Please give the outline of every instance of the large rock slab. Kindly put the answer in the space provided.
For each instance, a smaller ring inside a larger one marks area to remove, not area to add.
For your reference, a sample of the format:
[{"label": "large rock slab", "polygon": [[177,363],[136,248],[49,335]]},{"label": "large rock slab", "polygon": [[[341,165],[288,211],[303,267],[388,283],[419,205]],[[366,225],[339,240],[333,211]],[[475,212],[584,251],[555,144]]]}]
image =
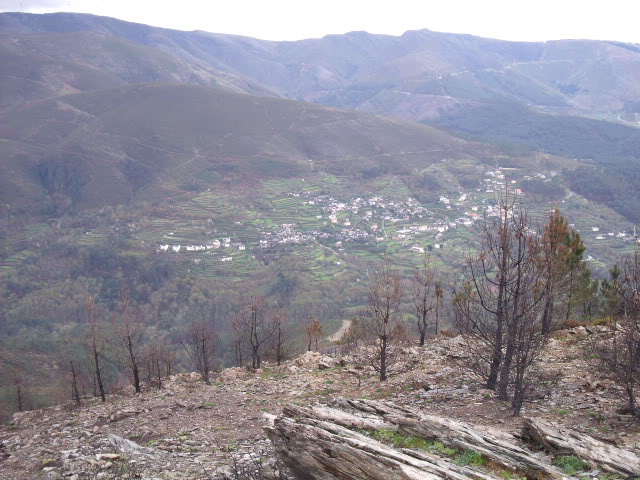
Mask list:
[{"label": "large rock slab", "polygon": [[331,406],[319,405],[307,407],[289,405],[266,431],[279,458],[299,479],[319,480],[375,479],[442,479],[461,480],[465,479],[488,480],[503,478],[497,473],[456,465],[451,459],[439,456],[425,450],[397,448],[382,443],[360,432],[384,429],[405,435],[443,442],[446,446],[460,450],[471,449],[480,453],[494,465],[535,478],[561,479],[565,477],[546,457],[518,445],[518,441],[514,436],[439,417],[424,415],[384,402],[338,399]]}]

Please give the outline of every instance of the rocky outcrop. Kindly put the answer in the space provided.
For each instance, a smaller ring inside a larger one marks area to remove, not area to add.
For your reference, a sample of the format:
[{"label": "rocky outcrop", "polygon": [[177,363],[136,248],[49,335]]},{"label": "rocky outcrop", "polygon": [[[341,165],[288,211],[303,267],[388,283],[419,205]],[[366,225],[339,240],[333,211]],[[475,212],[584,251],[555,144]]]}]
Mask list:
[{"label": "rocky outcrop", "polygon": [[[566,477],[552,462],[553,458],[531,450],[513,435],[484,427],[475,427],[465,423],[431,415],[426,415],[385,402],[337,399],[330,406],[316,405],[308,407],[288,406],[267,431],[277,456],[298,478],[320,480],[355,479],[499,479],[510,472],[532,478],[561,479]],[[616,473],[632,473],[638,471],[638,459],[633,453],[607,446],[585,435],[566,435],[567,441],[564,445],[556,435],[561,432],[542,422],[528,421],[527,425],[535,427],[533,438],[544,438],[541,445],[552,448],[552,453],[567,452],[581,457],[599,468]],[[464,466],[461,460],[465,453],[483,457],[477,464]],[[483,469],[482,463],[493,467]]]},{"label": "rocky outcrop", "polygon": [[525,434],[549,451],[559,455],[570,455],[577,456],[606,471],[620,474],[633,475],[640,473],[640,457],[629,451],[621,449],[611,444],[600,441],[582,433],[556,427],[547,422],[535,419],[525,419],[524,428]]},{"label": "rocky outcrop", "polygon": [[150,450],[139,445],[132,441],[113,434],[109,434],[108,437],[109,443],[117,450],[124,453],[131,454],[145,453]]},{"label": "rocky outcrop", "polygon": [[268,434],[274,445],[278,458],[287,466],[297,479],[331,480],[338,479],[369,480],[409,479],[446,479],[462,480],[467,479],[488,480],[494,478],[451,463],[423,452],[401,451],[378,442],[365,435],[334,423],[313,420],[309,410],[301,407],[291,407],[286,411],[284,416],[277,419],[274,428],[268,430]]}]

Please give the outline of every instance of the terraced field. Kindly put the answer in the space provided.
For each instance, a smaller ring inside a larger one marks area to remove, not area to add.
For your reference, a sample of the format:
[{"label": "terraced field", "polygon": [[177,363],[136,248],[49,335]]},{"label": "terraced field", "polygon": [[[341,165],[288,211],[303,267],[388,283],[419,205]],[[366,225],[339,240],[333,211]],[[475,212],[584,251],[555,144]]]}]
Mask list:
[{"label": "terraced field", "polygon": [[[488,172],[490,167],[466,159],[457,163],[435,164],[428,168],[441,185],[441,193],[430,196],[435,200],[420,204],[420,214],[402,214],[405,202],[414,197],[412,190],[401,177],[384,175],[369,181],[360,181],[317,172],[302,178],[269,179],[238,191],[226,190],[224,194],[213,189],[194,194],[168,206],[156,214],[143,216],[134,225],[128,243],[130,250],[139,254],[154,253],[161,245],[202,246],[220,242],[218,247],[199,251],[157,252],[176,262],[180,273],[196,278],[214,279],[234,282],[258,275],[273,261],[295,260],[295,266],[309,273],[308,281],[329,283],[351,273],[366,273],[369,264],[387,258],[408,274],[423,261],[423,251],[428,251],[445,272],[458,269],[466,255],[478,247],[480,219],[470,226],[457,223],[462,216],[469,219],[472,214],[482,217],[484,209],[495,202],[495,193],[486,192],[484,188],[463,188],[451,171]],[[530,218],[542,229],[551,209],[558,207],[581,234],[587,246],[588,263],[602,275],[623,254],[632,252],[636,245],[630,239],[633,227],[624,218],[603,206],[596,205],[570,191],[566,197],[556,202],[541,201],[533,202],[524,196]],[[40,223],[7,237],[14,251],[0,262],[0,273],[7,273],[23,264],[33,252],[35,239],[51,230],[50,224]],[[114,226],[102,225],[89,230],[75,231],[70,242],[85,247],[102,245],[113,231]],[[526,171],[518,169],[505,169],[504,173],[519,184]],[[438,201],[438,195],[448,195],[451,202]],[[446,231],[437,231],[437,225],[447,226]],[[619,232],[626,232],[626,240],[618,236]],[[365,237],[350,236],[360,231]],[[368,203],[377,197],[378,203]]]}]

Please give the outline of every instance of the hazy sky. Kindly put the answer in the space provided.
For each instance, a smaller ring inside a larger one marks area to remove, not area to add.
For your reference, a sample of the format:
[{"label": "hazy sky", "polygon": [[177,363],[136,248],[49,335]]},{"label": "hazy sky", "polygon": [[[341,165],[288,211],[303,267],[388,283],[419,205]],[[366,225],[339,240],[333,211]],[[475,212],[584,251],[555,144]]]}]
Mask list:
[{"label": "hazy sky", "polygon": [[38,13],[58,11],[86,12],[169,28],[239,34],[274,40],[290,40],[323,36],[329,33],[341,33],[357,30],[398,35],[407,30],[425,28],[438,31],[465,33],[510,40],[545,40],[565,38],[583,38],[616,40],[640,43],[640,0],[384,0],[97,0],[0,0],[0,11],[18,11]]}]

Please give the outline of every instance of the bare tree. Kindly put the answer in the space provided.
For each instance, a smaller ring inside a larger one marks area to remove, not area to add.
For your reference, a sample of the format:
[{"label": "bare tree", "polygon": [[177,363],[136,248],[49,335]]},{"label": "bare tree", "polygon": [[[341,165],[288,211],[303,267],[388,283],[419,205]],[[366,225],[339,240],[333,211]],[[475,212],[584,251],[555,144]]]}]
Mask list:
[{"label": "bare tree", "polygon": [[416,270],[413,275],[411,287],[412,300],[416,321],[416,325],[419,335],[419,346],[424,346],[426,337],[432,326],[432,321],[429,314],[435,309],[434,288],[434,276],[435,268],[429,256],[425,255],[421,268]]},{"label": "bare tree", "polygon": [[175,362],[175,353],[172,348],[168,345],[164,336],[156,335],[146,346],[144,357],[144,361],[147,371],[147,377],[149,384],[155,382],[158,389],[162,389],[162,382],[163,378],[170,376]]},{"label": "bare tree", "polygon": [[103,355],[104,343],[104,335],[99,313],[97,311],[91,295],[88,296],[87,303],[87,330],[85,338],[85,342],[91,354],[94,370],[95,382],[102,402],[106,401],[105,389],[102,374],[102,368],[101,359]]},{"label": "bare tree", "polygon": [[402,317],[401,305],[403,294],[402,282],[399,272],[391,268],[386,260],[375,274],[369,286],[368,305],[365,312],[360,318],[363,327],[373,341],[376,352],[372,360],[372,365],[379,374],[380,381],[385,381],[388,376],[388,369],[392,362],[393,358],[390,351],[391,344],[406,332]]},{"label": "bare tree", "polygon": [[79,373],[76,365],[72,359],[69,362],[69,371],[71,375],[71,391],[72,397],[78,407],[81,403],[81,399],[78,386],[78,379]]},{"label": "bare tree", "polygon": [[234,318],[232,324],[232,338],[234,354],[235,359],[237,367],[242,367],[244,363],[244,355],[245,345],[243,331],[243,326],[242,319],[238,313]]},{"label": "bare tree", "polygon": [[242,332],[242,336],[246,339],[251,350],[252,362],[252,368],[257,369],[261,367],[262,356],[265,346],[274,334],[276,330],[274,323],[267,315],[267,308],[265,298],[257,296],[251,296],[245,303],[244,307],[240,312],[237,318],[239,332]]},{"label": "bare tree", "polygon": [[541,323],[544,292],[544,262],[540,260],[540,237],[531,229],[526,210],[521,206],[517,207],[507,188],[498,200],[499,218],[493,223],[486,222],[483,234],[483,244],[479,254],[467,256],[465,272],[466,282],[456,293],[454,303],[456,310],[456,327],[465,337],[473,358],[470,367],[485,380],[487,388],[496,390],[500,399],[508,400],[510,391],[515,415],[519,414],[529,386],[531,368],[539,358],[546,339]]},{"label": "bare tree", "polygon": [[24,372],[21,368],[16,367],[13,373],[12,378],[12,382],[14,386],[16,393],[16,407],[19,412],[25,411],[25,400],[26,380]]},{"label": "bare tree", "polygon": [[623,388],[627,397],[629,412],[636,416],[640,414],[637,403],[636,394],[640,380],[640,251],[636,251],[632,256],[623,259],[620,268],[614,267],[611,272],[611,281],[606,283],[607,297],[607,308],[611,321],[611,335],[607,338],[596,342],[594,346],[599,359],[603,375],[616,383]]},{"label": "bare tree", "polygon": [[176,364],[176,354],[175,349],[165,344],[161,358],[161,365],[164,370],[164,376],[168,377],[172,375]]},{"label": "bare tree", "polygon": [[131,371],[135,392],[140,394],[141,390],[140,367],[144,358],[145,338],[145,327],[141,319],[141,314],[136,308],[132,301],[128,291],[122,288],[121,293],[120,308],[114,318],[113,325],[113,329],[115,337],[115,347],[117,356]]},{"label": "bare tree", "polygon": [[272,321],[274,328],[274,332],[270,342],[270,348],[277,365],[280,366],[283,361],[289,356],[289,349],[287,331],[289,321],[287,312],[284,310],[279,310],[274,312]]},{"label": "bare tree", "polygon": [[65,382],[69,381],[69,386],[71,398],[77,406],[80,406],[81,402],[80,388],[79,387],[81,373],[81,369],[79,363],[74,354],[76,345],[70,340],[66,338],[64,350],[62,352],[61,361],[62,367],[65,371],[67,375]]},{"label": "bare tree", "polygon": [[305,333],[308,347],[307,351],[311,351],[313,343],[315,343],[315,350],[318,351],[318,341],[322,338],[323,334],[323,329],[319,319],[315,318],[308,322],[305,326]]},{"label": "bare tree", "polygon": [[197,372],[200,373],[205,384],[210,385],[210,374],[215,368],[215,362],[218,349],[218,337],[212,324],[201,320],[194,320],[183,334],[180,343],[190,359]]},{"label": "bare tree", "polygon": [[438,335],[440,328],[440,322],[441,318],[442,310],[444,306],[444,291],[441,282],[436,281],[434,287],[434,293],[435,297],[434,310],[435,314],[434,323],[435,334]]}]

